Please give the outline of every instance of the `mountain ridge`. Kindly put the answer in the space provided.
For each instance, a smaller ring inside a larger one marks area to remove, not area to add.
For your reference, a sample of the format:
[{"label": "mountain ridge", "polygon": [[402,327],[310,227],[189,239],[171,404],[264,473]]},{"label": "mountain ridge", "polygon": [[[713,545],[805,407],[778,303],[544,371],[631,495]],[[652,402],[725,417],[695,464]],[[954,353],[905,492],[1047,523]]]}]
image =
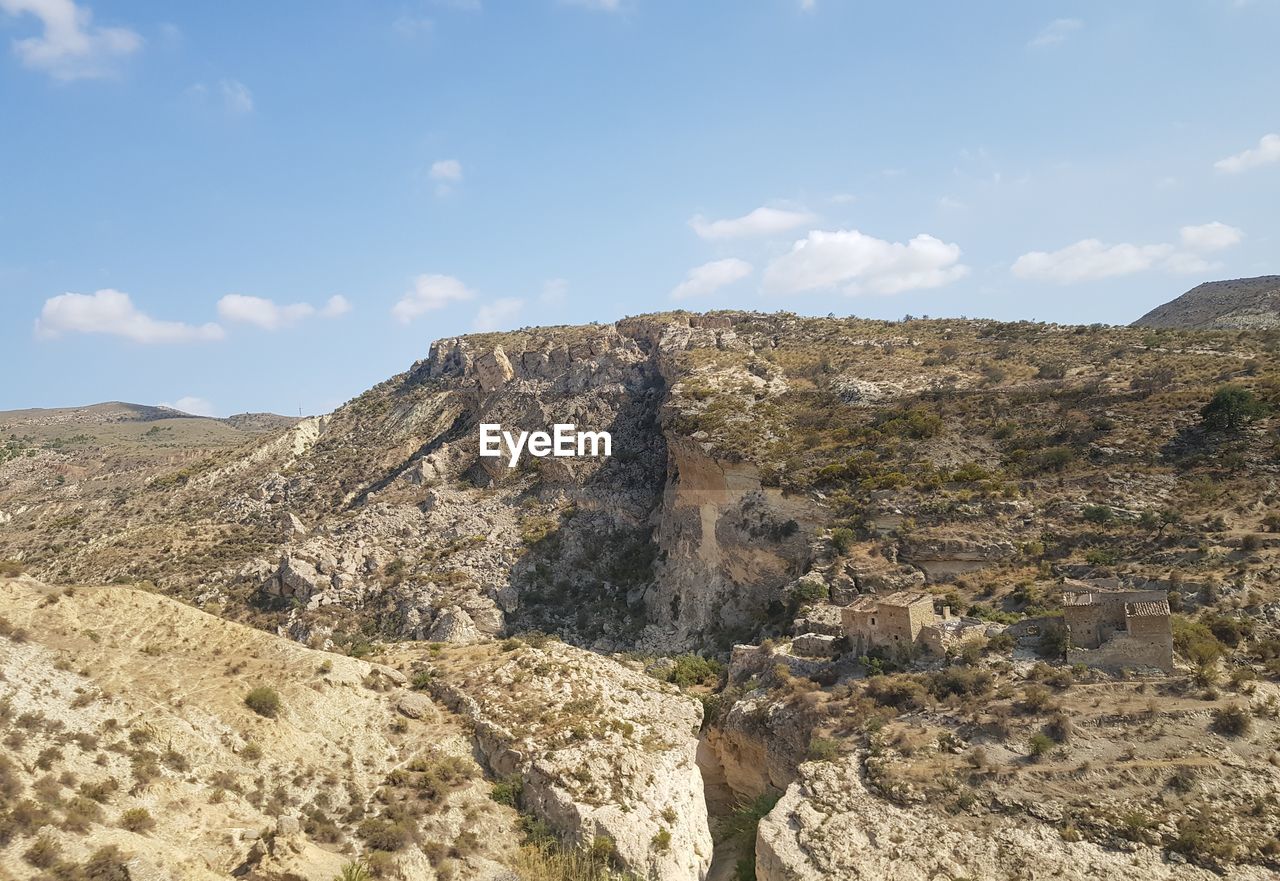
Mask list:
[{"label": "mountain ridge", "polygon": [[1130,326],[1165,329],[1221,330],[1240,329],[1267,329],[1280,326],[1280,275],[1273,275],[1206,282],[1200,284],[1178,297],[1153,309],[1134,322]]}]

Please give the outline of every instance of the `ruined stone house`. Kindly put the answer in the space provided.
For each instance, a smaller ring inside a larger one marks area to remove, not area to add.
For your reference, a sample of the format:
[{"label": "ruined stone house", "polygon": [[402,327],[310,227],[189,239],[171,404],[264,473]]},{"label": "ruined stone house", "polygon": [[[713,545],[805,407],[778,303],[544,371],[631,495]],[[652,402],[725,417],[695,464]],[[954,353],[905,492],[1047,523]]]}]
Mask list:
[{"label": "ruined stone house", "polygon": [[841,620],[851,651],[859,656],[877,648],[892,652],[922,650],[939,654],[970,639],[982,636],[986,631],[982,622],[972,619],[952,617],[949,607],[944,607],[941,615],[935,612],[933,596],[926,592],[901,591],[883,595],[863,595],[841,610]]},{"label": "ruined stone house", "polygon": [[1167,592],[1159,590],[1105,590],[1087,586],[1066,588],[1063,593],[1064,618],[1070,639],[1067,655],[1067,661],[1109,670],[1155,668],[1168,672],[1173,669],[1173,644]]}]

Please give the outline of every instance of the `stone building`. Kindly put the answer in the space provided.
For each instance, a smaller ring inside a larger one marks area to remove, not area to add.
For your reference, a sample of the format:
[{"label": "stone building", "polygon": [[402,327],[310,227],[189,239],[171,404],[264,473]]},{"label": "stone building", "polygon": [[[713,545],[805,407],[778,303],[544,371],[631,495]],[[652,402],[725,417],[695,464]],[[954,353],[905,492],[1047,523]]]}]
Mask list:
[{"label": "stone building", "polygon": [[1159,590],[1108,590],[1083,585],[1065,589],[1063,593],[1064,618],[1070,639],[1067,655],[1067,661],[1110,670],[1147,667],[1170,672],[1173,668],[1173,644],[1167,592]]},{"label": "stone building", "polygon": [[841,610],[842,623],[851,651],[859,656],[873,649],[901,652],[921,650],[939,654],[967,640],[985,635],[985,624],[974,619],[952,617],[949,608],[944,606],[941,616],[934,611],[934,597],[927,592],[901,591],[883,595],[863,595]]}]

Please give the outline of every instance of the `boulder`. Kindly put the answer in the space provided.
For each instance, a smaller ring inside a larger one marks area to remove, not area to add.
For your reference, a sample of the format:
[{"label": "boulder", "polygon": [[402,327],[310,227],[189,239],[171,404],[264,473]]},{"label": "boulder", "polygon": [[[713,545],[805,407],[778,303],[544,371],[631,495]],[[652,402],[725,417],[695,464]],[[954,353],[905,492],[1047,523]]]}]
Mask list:
[{"label": "boulder", "polygon": [[514,371],[510,362],[501,346],[497,346],[490,352],[476,359],[474,366],[477,379],[483,391],[490,392],[497,390],[514,378]]}]

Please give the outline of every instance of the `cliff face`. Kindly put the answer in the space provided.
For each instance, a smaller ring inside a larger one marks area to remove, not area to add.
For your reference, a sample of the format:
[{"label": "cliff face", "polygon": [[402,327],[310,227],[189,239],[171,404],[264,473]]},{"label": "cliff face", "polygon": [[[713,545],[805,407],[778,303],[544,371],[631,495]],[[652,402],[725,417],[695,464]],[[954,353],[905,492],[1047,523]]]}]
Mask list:
[{"label": "cliff face", "polygon": [[[140,514],[158,534],[168,531],[177,512],[203,511],[228,531],[251,533],[216,569],[175,566],[155,574],[168,588],[318,645],[348,645],[372,629],[385,636],[466,642],[530,628],[556,632],[583,644],[614,650],[641,645],[661,652],[730,644],[783,612],[783,588],[803,571],[821,506],[763,483],[758,465],[682,431],[687,403],[671,390],[687,370],[680,359],[698,350],[749,350],[725,320],[694,316],[440,340],[422,362],[323,418],[312,419],[185,476],[156,499],[165,505]],[[576,458],[522,456],[518,464],[479,455],[479,424],[495,423],[513,434],[547,430],[561,423],[611,434],[613,456]],[[64,578],[112,577],[130,564],[123,540],[109,538],[93,553],[63,552],[53,566]],[[179,542],[174,557],[191,559]]]}]

